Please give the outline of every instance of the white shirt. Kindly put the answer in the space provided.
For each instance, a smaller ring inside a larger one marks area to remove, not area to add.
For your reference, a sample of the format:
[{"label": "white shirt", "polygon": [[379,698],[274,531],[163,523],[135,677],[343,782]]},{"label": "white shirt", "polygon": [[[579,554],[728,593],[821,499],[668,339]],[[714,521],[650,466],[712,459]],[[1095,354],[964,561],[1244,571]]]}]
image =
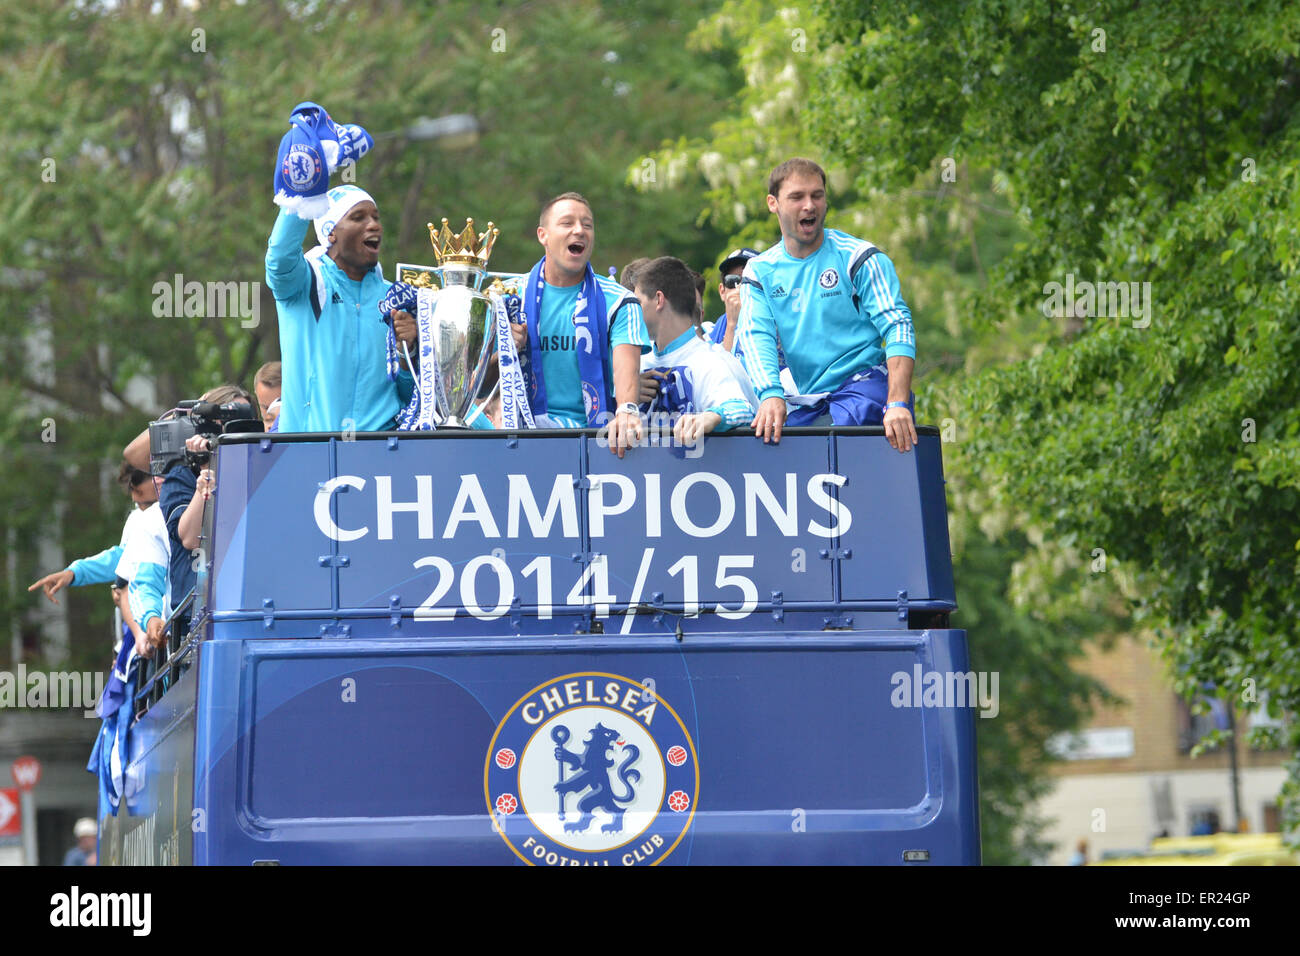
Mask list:
[{"label": "white shirt", "polygon": [[722,417],[725,428],[748,423],[757,409],[757,398],[748,376],[735,356],[718,345],[699,336],[693,326],[666,346],[662,352],[656,350],[641,356],[641,371],[659,368],[676,368],[681,370],[688,406],[669,409],[686,413],[716,412]]}]

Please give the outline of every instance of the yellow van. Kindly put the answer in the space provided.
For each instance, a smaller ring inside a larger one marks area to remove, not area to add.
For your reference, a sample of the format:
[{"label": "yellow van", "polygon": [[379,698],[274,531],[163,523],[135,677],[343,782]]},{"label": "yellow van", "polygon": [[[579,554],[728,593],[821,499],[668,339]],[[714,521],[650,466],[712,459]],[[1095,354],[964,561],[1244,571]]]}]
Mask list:
[{"label": "yellow van", "polygon": [[1300,865],[1300,853],[1285,847],[1279,833],[1252,834],[1220,833],[1206,836],[1160,838],[1153,840],[1148,851],[1104,853],[1101,860],[1091,865],[1156,865],[1283,866]]}]

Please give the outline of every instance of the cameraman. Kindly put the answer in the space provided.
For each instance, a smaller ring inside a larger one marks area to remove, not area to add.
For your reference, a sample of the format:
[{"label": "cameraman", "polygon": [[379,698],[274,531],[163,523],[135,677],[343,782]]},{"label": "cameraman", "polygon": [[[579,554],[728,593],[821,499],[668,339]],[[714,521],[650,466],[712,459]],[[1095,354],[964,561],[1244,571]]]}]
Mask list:
[{"label": "cameraman", "polygon": [[[215,487],[215,481],[213,473],[209,467],[202,467],[195,478],[195,492],[181,514],[177,523],[177,535],[182,546],[191,552],[199,548],[201,535],[204,507]],[[210,440],[203,436],[196,435],[187,440],[186,445],[188,451],[202,453],[210,451]]]},{"label": "cameraman", "polygon": [[[169,537],[170,553],[169,582],[173,605],[179,605],[194,587],[197,577],[192,551],[198,544],[198,532],[202,519],[201,511],[206,492],[210,491],[208,481],[200,485],[198,473],[206,467],[192,466],[186,461],[174,463],[165,471],[159,497],[159,504]],[[220,405],[235,402],[249,403],[252,419],[260,418],[260,410],[256,398],[242,387],[226,384],[211,389],[200,396],[200,401]],[[143,455],[149,455],[149,434],[147,430],[130,444],[124,454],[128,461],[139,460],[143,441]],[[192,531],[192,545],[187,545],[181,533],[181,520],[193,505],[198,509],[192,529],[188,521],[186,531]],[[186,441],[187,451],[207,451],[207,439],[196,434]],[[177,620],[177,635],[183,635],[188,628],[189,613]]]}]

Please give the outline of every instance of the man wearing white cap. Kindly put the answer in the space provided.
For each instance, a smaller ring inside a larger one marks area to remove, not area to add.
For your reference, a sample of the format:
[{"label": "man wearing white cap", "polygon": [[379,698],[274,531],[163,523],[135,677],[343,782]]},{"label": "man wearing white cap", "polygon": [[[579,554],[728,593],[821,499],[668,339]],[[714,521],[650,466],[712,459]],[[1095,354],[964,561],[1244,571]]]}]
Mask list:
[{"label": "man wearing white cap", "polygon": [[74,828],[74,835],[78,843],[66,852],[63,861],[63,866],[76,866],[95,865],[97,834],[97,826],[94,820],[90,818],[82,818],[76,821]]},{"label": "man wearing white cap", "polygon": [[[376,306],[389,289],[378,262],[383,230],[376,205],[368,193],[353,185],[341,185],[327,191],[328,210],[314,222],[318,245],[305,254],[301,251],[308,221],[282,208],[269,240],[266,261],[267,283],[277,303],[282,369],[279,432],[374,431],[390,429],[402,405],[399,388],[409,394],[414,382],[404,370],[396,383],[388,377],[386,365],[387,325],[377,317]],[[394,328],[400,340],[414,345],[416,337],[414,319],[400,312]]]}]

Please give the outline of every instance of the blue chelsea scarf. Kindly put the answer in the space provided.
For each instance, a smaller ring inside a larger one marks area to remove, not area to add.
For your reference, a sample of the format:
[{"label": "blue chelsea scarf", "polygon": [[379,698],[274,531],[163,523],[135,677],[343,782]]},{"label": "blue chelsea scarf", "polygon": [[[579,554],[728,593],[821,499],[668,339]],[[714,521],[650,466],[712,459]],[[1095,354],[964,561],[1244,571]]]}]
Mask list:
[{"label": "blue chelsea scarf", "polygon": [[[601,427],[608,419],[613,396],[605,379],[604,357],[608,340],[608,320],[605,298],[588,263],[573,318],[578,354],[579,372],[583,389],[584,407],[590,427]],[[542,313],[542,298],[545,290],[544,257],[530,271],[521,301],[525,321],[528,327],[530,366],[528,400],[534,416],[547,415],[547,396],[540,345],[539,323]]]}]

